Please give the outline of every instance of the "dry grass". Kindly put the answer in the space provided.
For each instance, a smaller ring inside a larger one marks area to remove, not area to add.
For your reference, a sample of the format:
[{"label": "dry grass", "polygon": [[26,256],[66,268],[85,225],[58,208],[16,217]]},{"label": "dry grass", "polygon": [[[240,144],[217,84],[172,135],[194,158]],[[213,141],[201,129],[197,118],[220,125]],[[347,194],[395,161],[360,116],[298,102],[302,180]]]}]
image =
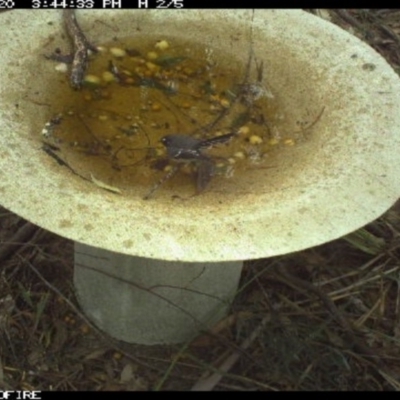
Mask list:
[{"label": "dry grass", "polygon": [[[191,388],[221,390],[400,390],[400,205],[397,204],[383,216],[360,231],[325,245],[295,254],[250,262],[246,264],[240,290],[230,315],[210,332],[183,346],[157,347],[128,346],[117,343],[94,330],[78,310],[72,288],[72,243],[35,227],[4,209],[0,210],[0,389],[54,390],[183,390]],[[400,10],[309,10],[329,19],[368,42],[390,62],[395,70],[400,71]]]}]

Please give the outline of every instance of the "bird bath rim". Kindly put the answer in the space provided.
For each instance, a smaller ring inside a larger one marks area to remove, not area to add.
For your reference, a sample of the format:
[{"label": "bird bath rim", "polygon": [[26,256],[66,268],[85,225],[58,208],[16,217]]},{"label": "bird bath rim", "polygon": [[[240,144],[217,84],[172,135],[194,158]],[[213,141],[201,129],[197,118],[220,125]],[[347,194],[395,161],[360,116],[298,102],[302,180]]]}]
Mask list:
[{"label": "bird bath rim", "polygon": [[[255,10],[253,28],[255,53],[266,62],[272,87],[287,103],[293,121],[307,114],[307,106],[314,117],[324,105],[324,113],[316,128],[312,141],[287,150],[279,172],[268,170],[256,172],[243,193],[221,193],[210,191],[186,201],[178,201],[164,195],[148,201],[109,193],[75,177],[44,154],[40,148],[40,129],[35,131],[26,121],[23,111],[37,112],[32,104],[26,105],[26,80],[38,71],[27,71],[21,78],[17,71],[30,63],[34,53],[39,58],[41,48],[50,36],[57,42],[60,31],[60,14],[52,11],[36,11],[37,19],[33,20],[30,12],[18,10],[0,15],[6,31],[2,36],[7,44],[3,60],[6,79],[0,90],[0,128],[3,133],[0,167],[2,205],[37,225],[75,241],[119,253],[155,259],[206,262],[252,259],[293,252],[318,245],[345,235],[378,217],[396,201],[400,192],[399,162],[396,151],[400,135],[400,80],[384,59],[365,43],[330,23],[299,10]],[[193,26],[193,32],[203,27],[204,35],[214,30],[215,47],[229,42],[232,49],[243,50],[248,42],[226,28],[234,26],[248,36],[251,11],[247,10],[221,10],[211,13],[206,10],[174,10],[169,13],[168,25],[164,14],[150,10],[138,17],[138,11],[114,11],[110,19],[110,10],[79,11],[78,17],[90,37],[109,39],[110,33],[95,22],[107,15],[107,22],[123,33],[128,25],[127,17],[133,18],[132,29],[156,26],[162,31],[161,21],[179,35],[183,27]],[[43,82],[55,66],[43,64],[43,76],[37,75],[38,82]],[[307,105],[298,101],[305,93],[309,96]],[[284,52],[286,61],[275,59]]]}]

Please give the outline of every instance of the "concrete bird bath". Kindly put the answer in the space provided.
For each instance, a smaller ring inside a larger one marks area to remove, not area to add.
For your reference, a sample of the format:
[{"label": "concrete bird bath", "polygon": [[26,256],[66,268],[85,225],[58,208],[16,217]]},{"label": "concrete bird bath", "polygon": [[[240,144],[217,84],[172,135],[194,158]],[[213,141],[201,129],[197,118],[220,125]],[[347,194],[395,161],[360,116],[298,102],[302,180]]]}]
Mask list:
[{"label": "concrete bird bath", "polygon": [[98,327],[121,340],[143,344],[174,343],[189,339],[224,316],[237,288],[243,260],[267,257],[297,251],[333,240],[359,228],[378,217],[396,201],[400,193],[400,80],[385,61],[373,49],[334,25],[299,10],[256,10],[253,18],[250,10],[103,11],[99,10],[79,11],[78,18],[85,33],[96,43],[108,41],[112,36],[133,36],[138,31],[180,37],[184,31],[188,40],[197,41],[214,49],[234,53],[238,63],[246,64],[251,24],[254,53],[263,61],[269,85],[285,115],[284,127],[294,129],[296,123],[317,115],[323,106],[324,112],[306,142],[282,148],[271,169],[256,169],[234,183],[222,181],[202,194],[183,202],[175,201],[168,190],[160,191],[155,199],[144,201],[142,192],[115,195],[79,178],[41,151],[41,129],[51,116],[51,88],[59,84],[60,76],[54,73],[54,64],[43,59],[42,54],[58,46],[66,50],[68,42],[62,35],[61,12],[27,10],[0,14],[0,42],[2,50],[0,96],[0,196],[2,205],[31,222],[57,234],[75,241],[75,288],[82,308]]}]

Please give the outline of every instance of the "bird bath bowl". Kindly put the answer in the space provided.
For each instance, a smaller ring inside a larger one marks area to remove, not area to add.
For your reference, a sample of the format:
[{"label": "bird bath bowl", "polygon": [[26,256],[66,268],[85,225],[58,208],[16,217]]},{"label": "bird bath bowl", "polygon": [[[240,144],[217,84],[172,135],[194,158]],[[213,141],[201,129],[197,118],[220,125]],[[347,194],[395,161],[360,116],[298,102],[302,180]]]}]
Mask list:
[{"label": "bird bath bowl", "polygon": [[333,240],[359,228],[380,216],[397,200],[400,192],[400,81],[386,61],[367,45],[331,23],[298,10],[255,10],[217,10],[78,11],[77,17],[86,35],[97,44],[119,37],[133,36],[138,32],[157,32],[158,37],[181,37],[183,31],[186,39],[234,56],[239,64],[246,65],[251,40],[254,53],[264,64],[264,76],[284,116],[281,129],[297,130],[299,121],[312,121],[324,110],[310,130],[308,138],[294,146],[282,146],[273,160],[273,168],[256,168],[245,175],[212,183],[203,194],[178,201],[169,190],[160,190],[155,198],[145,201],[140,190],[117,194],[105,190],[75,175],[43,151],[41,132],[44,125],[52,116],[53,87],[60,86],[60,75],[54,71],[54,64],[42,56],[58,47],[67,50],[69,41],[63,36],[62,13],[54,11],[16,11],[0,14],[2,81],[0,87],[0,204],[42,228],[75,241],[75,286],[80,304],[89,317],[102,329],[121,340],[146,344],[179,342],[188,339],[223,316],[237,288],[242,261],[294,252]]}]

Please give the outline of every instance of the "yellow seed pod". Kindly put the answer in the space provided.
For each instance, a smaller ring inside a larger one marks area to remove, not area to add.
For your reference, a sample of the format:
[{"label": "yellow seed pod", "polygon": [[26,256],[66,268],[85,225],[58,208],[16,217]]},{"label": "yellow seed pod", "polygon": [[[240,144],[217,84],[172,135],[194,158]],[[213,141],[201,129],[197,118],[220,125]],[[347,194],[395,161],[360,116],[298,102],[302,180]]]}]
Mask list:
[{"label": "yellow seed pod", "polygon": [[221,99],[220,102],[221,106],[225,108],[229,108],[230,106],[230,102],[226,99]]},{"label": "yellow seed pod", "polygon": [[238,133],[244,135],[248,134],[250,132],[250,128],[247,126],[243,126],[238,129]]},{"label": "yellow seed pod", "polygon": [[168,49],[169,47],[169,43],[165,40],[161,40],[159,41],[155,44],[155,48],[156,48],[163,51],[164,50]]},{"label": "yellow seed pod", "polygon": [[268,142],[269,145],[273,146],[278,144],[279,142],[277,139],[273,138],[274,139],[270,139]]},{"label": "yellow seed pod", "polygon": [[110,48],[110,52],[113,56],[117,58],[121,58],[125,56],[126,56],[126,51],[124,49],[115,47],[111,47],[113,48]]},{"label": "yellow seed pod", "polygon": [[263,141],[261,137],[257,135],[253,135],[251,136],[250,136],[249,140],[250,144],[257,145],[262,143]]},{"label": "yellow seed pod", "polygon": [[89,74],[84,77],[84,83],[92,85],[100,85],[101,81],[101,80],[98,76],[90,74]]},{"label": "yellow seed pod", "polygon": [[244,152],[240,151],[234,153],[234,157],[238,159],[245,159],[245,155]]},{"label": "yellow seed pod", "polygon": [[102,77],[103,81],[107,83],[115,81],[115,78],[113,74],[109,71],[105,71],[102,73]]}]

